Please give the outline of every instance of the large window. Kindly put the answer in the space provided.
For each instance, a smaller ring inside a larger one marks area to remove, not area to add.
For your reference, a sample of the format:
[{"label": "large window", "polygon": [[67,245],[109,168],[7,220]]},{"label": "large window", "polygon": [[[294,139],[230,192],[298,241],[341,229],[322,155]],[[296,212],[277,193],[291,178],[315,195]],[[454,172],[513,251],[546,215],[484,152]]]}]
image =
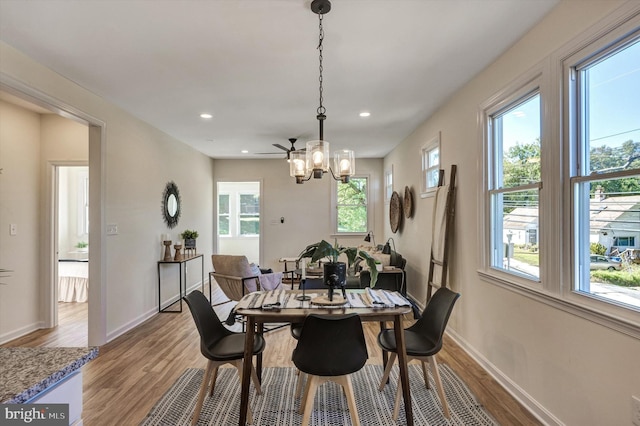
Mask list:
[{"label": "large window", "polygon": [[528,85],[506,96],[497,103],[486,110],[487,118],[487,182],[486,203],[489,207],[488,236],[491,267],[506,272],[520,275],[524,278],[535,280],[539,279],[539,258],[540,248],[538,242],[539,212],[539,190],[541,183],[540,163],[541,155],[541,96],[538,87],[534,85],[533,89]]},{"label": "large window", "polygon": [[480,107],[479,115],[482,176],[479,182],[479,274],[486,280],[604,325],[640,337],[640,221],[640,60],[640,7],[629,5],[634,11],[622,22],[612,17],[554,52],[530,70],[487,99]]},{"label": "large window", "polygon": [[368,177],[352,177],[348,183],[339,182],[336,186],[336,225],[338,234],[361,233],[366,233],[368,229]]},{"label": "large window", "polygon": [[[566,63],[566,70],[571,79],[569,102],[571,106],[568,117],[572,145],[571,184],[574,223],[572,243],[574,258],[573,288],[576,292],[614,303],[640,309],[640,297],[633,297],[633,292],[625,291],[625,286],[640,286],[640,265],[635,262],[640,258],[640,245],[636,244],[640,237],[640,34],[636,33],[600,49],[596,47],[576,55]],[[606,270],[593,260],[593,255],[604,255],[608,262]]]}]

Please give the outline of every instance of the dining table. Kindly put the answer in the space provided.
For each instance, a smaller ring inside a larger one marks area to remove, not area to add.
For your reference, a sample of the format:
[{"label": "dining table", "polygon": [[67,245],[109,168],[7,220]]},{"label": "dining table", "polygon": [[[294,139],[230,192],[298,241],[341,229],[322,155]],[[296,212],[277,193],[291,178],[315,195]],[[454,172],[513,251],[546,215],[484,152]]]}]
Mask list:
[{"label": "dining table", "polygon": [[[409,383],[406,349],[403,322],[404,315],[412,313],[411,304],[401,304],[387,303],[383,304],[379,302],[367,303],[360,302],[367,299],[366,294],[374,294],[366,290],[357,290],[347,290],[347,302],[340,305],[329,302],[325,303],[314,303],[319,298],[326,302],[326,297],[321,297],[322,291],[306,292],[311,299],[307,301],[293,301],[298,297],[303,294],[303,290],[281,290],[276,303],[265,303],[266,299],[262,298],[263,303],[254,303],[260,296],[253,293],[246,295],[238,304],[235,309],[235,313],[246,317],[246,325],[243,370],[242,375],[241,400],[239,422],[239,426],[245,426],[247,418],[247,412],[249,404],[249,392],[253,351],[255,334],[263,332],[265,323],[301,323],[309,314],[326,315],[336,315],[355,314],[359,315],[362,321],[372,321],[379,322],[382,328],[384,323],[393,321],[398,353],[397,354],[405,410],[406,424],[410,426],[414,424]],[[262,355],[257,355],[256,368],[257,374],[261,381],[262,363]],[[402,299],[401,295],[396,292],[397,296]]]}]

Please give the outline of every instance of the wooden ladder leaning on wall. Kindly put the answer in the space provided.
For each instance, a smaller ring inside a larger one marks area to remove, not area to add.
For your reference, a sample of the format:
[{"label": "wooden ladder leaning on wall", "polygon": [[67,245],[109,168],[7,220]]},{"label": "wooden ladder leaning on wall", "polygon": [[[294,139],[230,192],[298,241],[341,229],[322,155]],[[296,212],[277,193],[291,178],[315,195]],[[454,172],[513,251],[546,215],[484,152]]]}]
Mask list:
[{"label": "wooden ladder leaning on wall", "polygon": [[[444,191],[444,177],[445,171],[441,169],[439,172],[438,191],[434,205],[434,213],[432,231],[432,240],[430,253],[427,296],[427,304],[431,298],[434,287],[447,287],[448,260],[453,230],[453,224],[455,212],[456,178],[457,167],[455,164],[451,166],[450,176],[446,191],[446,195],[439,192]],[[444,217],[440,216],[436,217],[439,210],[439,202],[442,202],[444,196],[444,209],[442,213]],[[441,244],[440,249],[434,253],[434,244]],[[438,223],[444,226],[444,230],[440,229],[436,230]],[[438,274],[433,273],[437,268],[440,273]],[[442,241],[436,241],[437,237],[441,237]]]}]

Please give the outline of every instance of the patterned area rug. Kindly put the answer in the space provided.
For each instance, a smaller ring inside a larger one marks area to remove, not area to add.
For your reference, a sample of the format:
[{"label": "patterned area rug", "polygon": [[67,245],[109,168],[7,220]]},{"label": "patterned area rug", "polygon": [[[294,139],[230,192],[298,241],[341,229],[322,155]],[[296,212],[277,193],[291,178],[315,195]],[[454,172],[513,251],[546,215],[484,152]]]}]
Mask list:
[{"label": "patterned area rug", "polygon": [[[498,425],[476,400],[464,383],[445,365],[439,366],[451,413],[450,421],[444,418],[435,387],[430,374],[431,389],[425,388],[420,366],[411,364],[409,368],[413,411],[415,425]],[[297,376],[293,368],[276,367],[263,369],[263,394],[258,396],[251,385],[250,403],[255,425],[300,425],[302,416],[298,412],[300,400],[294,397]],[[397,423],[392,420],[392,414],[397,380],[398,368],[394,367],[391,380],[382,393],[376,390],[383,372],[382,366],[368,365],[352,375],[355,397],[362,426],[406,425],[403,406]],[[155,405],[141,424],[146,425],[188,425],[193,412],[204,371],[200,369],[187,369],[176,382]],[[219,372],[213,397],[206,397],[198,425],[220,426],[238,424],[240,400],[240,385],[235,368],[222,368]],[[311,425],[320,426],[340,426],[351,425],[346,399],[340,387],[332,382],[323,385],[317,390]]]}]

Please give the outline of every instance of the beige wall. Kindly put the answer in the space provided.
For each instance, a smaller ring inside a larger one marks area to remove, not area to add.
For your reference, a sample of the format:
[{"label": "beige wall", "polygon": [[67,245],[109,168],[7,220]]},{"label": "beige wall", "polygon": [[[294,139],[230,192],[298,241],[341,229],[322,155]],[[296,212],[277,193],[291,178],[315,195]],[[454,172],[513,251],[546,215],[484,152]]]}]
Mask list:
[{"label": "beige wall", "polygon": [[[640,395],[640,341],[634,338],[482,280],[477,273],[478,227],[478,189],[480,153],[478,143],[477,113],[481,103],[573,38],[607,15],[622,3],[614,1],[564,1],[510,50],[466,85],[385,159],[385,166],[394,163],[395,181],[402,185],[416,184],[420,168],[418,153],[422,144],[441,131],[441,160],[448,173],[451,164],[458,164],[457,199],[453,248],[450,265],[450,286],[463,295],[454,310],[449,328],[459,341],[484,365],[549,423],[557,422],[572,425],[630,425],[631,395]],[[418,300],[424,300],[427,269],[425,248],[431,241],[430,221],[433,199],[417,199],[415,219],[408,221],[403,232],[396,240],[398,250],[408,258],[408,290]]]},{"label": "beige wall", "polygon": [[[102,234],[102,239],[92,237],[92,241],[101,241],[102,268],[104,276],[102,306],[92,306],[92,295],[100,291],[92,280],[89,298],[90,310],[106,309],[104,328],[90,320],[89,327],[109,340],[135,326],[156,313],[158,300],[157,261],[161,255],[161,234],[169,232],[176,233],[188,228],[199,230],[198,248],[205,253],[210,253],[213,245],[213,196],[212,160],[35,62],[4,43],[0,43],[0,75],[4,84],[21,89],[25,86],[30,90],[85,116],[105,124],[103,145],[93,148],[97,156],[91,158],[91,164],[102,177],[103,197],[93,208],[104,210],[104,224],[118,225],[118,234],[106,236],[106,230],[99,227],[95,231]],[[180,190],[183,204],[180,222],[174,230],[168,230],[161,217],[160,210],[163,189],[169,180],[175,181]],[[21,195],[30,210],[46,204],[46,195],[41,182],[30,177],[23,185],[29,184],[29,195]],[[163,298],[170,296],[170,292],[177,293],[177,272],[167,271]],[[22,278],[13,276],[12,280],[15,286],[37,294],[47,284],[43,281],[27,286]],[[9,328],[18,329],[33,321],[40,322],[47,321],[42,310],[35,314],[30,310],[29,318]],[[200,282],[200,266],[189,267],[189,283]],[[43,243],[35,236],[26,243],[33,250]],[[29,156],[37,158],[40,154],[36,144]],[[205,262],[205,274],[210,268],[210,262]],[[92,244],[92,257],[96,247]],[[31,271],[37,275],[45,272]],[[21,271],[24,265],[17,265]],[[37,179],[41,178],[36,169]]]},{"label": "beige wall", "polygon": [[[39,255],[40,159],[40,115],[0,100],[0,167],[2,171],[0,175],[0,268],[13,270],[10,277],[0,279],[5,285],[0,284],[0,342],[14,338],[42,326],[42,321],[38,312],[40,297]],[[11,236],[9,232],[10,224],[17,225],[17,235]]]},{"label": "beige wall", "polygon": [[[324,239],[333,243],[330,200],[332,185],[332,179],[326,175],[320,180],[311,179],[303,184],[296,184],[294,179],[289,176],[288,164],[283,160],[214,160],[214,181],[246,181],[257,180],[261,181],[263,198],[262,225],[263,234],[261,239],[262,249],[260,265],[281,272],[284,265],[277,262],[280,257],[295,257],[309,244]],[[373,229],[376,236],[381,236],[377,241],[381,241],[383,229],[382,176],[382,159],[356,159],[356,174],[370,176],[370,196],[373,209]],[[339,238],[339,244],[356,246],[364,243],[363,237]],[[280,217],[284,217],[284,223],[280,222]]]}]

